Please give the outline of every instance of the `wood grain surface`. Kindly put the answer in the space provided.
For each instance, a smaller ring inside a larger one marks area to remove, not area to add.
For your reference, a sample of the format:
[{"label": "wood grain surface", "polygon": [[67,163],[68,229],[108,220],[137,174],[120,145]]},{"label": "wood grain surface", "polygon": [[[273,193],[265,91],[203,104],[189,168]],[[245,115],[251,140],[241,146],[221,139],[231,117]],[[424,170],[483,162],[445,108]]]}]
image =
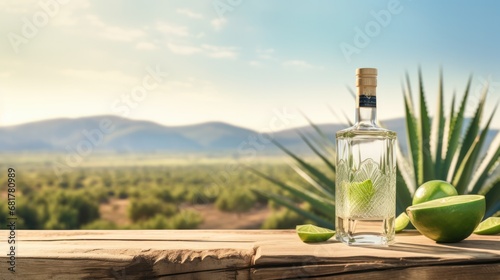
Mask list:
[{"label": "wood grain surface", "polygon": [[[413,231],[398,234],[394,245],[387,247],[350,247],[333,240],[321,243],[309,244],[301,242],[293,230],[148,230],[112,231],[108,230],[42,231],[18,230],[17,235],[16,274],[9,273],[7,259],[8,245],[6,241],[0,243],[0,279],[11,279],[282,279],[311,278],[360,279],[500,279],[500,235],[486,236],[473,235],[459,243],[439,244]],[[1,230],[1,236],[8,237],[8,231]]]}]

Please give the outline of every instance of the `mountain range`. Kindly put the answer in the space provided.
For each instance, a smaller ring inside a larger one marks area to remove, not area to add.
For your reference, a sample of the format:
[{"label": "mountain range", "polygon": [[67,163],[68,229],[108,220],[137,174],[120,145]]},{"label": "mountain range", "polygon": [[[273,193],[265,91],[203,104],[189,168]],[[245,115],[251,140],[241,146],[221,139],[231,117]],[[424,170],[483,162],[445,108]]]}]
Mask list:
[{"label": "mountain range", "polygon": [[[262,134],[256,131],[221,122],[210,122],[192,125],[178,126],[166,126],[150,121],[133,120],[120,117],[103,115],[99,116],[76,118],[61,118],[34,122],[12,126],[0,127],[0,152],[18,152],[37,151],[58,152],[77,151],[83,154],[89,150],[138,153],[143,152],[217,152],[230,154],[247,153],[254,151],[273,153],[277,151],[276,147],[269,142],[270,137],[294,151],[307,153],[308,149],[297,133],[297,129],[305,133],[314,133],[312,126],[301,127]],[[382,122],[386,127],[397,132],[402,150],[406,151],[405,122],[403,117]],[[340,124],[319,124],[318,126],[333,142],[335,132],[347,126]],[[497,131],[491,131],[489,141],[493,138]]]}]

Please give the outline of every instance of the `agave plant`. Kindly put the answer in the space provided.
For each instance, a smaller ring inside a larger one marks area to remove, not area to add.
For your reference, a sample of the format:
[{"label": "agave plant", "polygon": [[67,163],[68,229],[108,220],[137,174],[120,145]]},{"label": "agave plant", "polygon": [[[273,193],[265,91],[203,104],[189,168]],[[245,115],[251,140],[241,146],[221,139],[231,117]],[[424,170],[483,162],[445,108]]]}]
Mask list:
[{"label": "agave plant", "polygon": [[318,157],[325,166],[328,173],[322,171],[316,166],[308,162],[279,143],[273,140],[273,143],[284,152],[292,159],[291,167],[303,180],[300,184],[295,182],[283,182],[265,174],[251,167],[247,167],[253,172],[276,185],[287,192],[295,199],[309,204],[309,209],[305,209],[289,198],[278,194],[268,193],[255,189],[253,191],[289,209],[294,211],[318,225],[323,227],[334,228],[334,223],[333,219],[335,211],[335,171],[336,169],[334,161],[336,154],[334,145],[320,128],[304,116],[315,131],[315,135],[307,134],[297,131],[298,134],[305,143]]},{"label": "agave plant", "polygon": [[[471,77],[469,80],[457,111],[455,107],[456,94],[453,95],[449,115],[445,117],[443,91],[443,79],[441,73],[438,94],[437,109],[431,124],[431,120],[427,106],[421,72],[419,70],[418,79],[419,114],[416,115],[409,78],[406,74],[406,86],[403,91],[405,105],[406,133],[408,144],[408,152],[404,155],[398,147],[397,152],[397,192],[396,207],[398,213],[402,212],[411,204],[412,194],[418,186],[427,181],[437,179],[449,181],[456,187],[459,194],[485,194],[487,207],[485,218],[493,215],[500,210],[500,134],[497,134],[490,147],[483,153],[483,147],[488,134],[490,125],[496,111],[497,105],[487,120],[486,124],[481,129],[481,121],[484,111],[488,89],[484,89],[474,114],[467,124],[465,113],[471,86]],[[257,170],[250,169],[255,173],[283,189],[294,199],[271,193],[256,192],[299,214],[321,226],[334,228],[335,192],[335,184],[333,179],[335,175],[335,146],[322,130],[306,117],[314,132],[307,134],[297,130],[299,136],[327,168],[325,172],[311,164],[276,141],[272,142],[292,159],[291,167],[304,179],[301,183],[280,181]],[[310,208],[301,207],[296,201],[308,202]]]},{"label": "agave plant", "polygon": [[[398,189],[406,189],[413,190],[418,186],[429,180],[438,179],[448,181],[455,186],[459,194],[485,194],[487,207],[485,216],[488,217],[500,210],[500,134],[498,134],[487,151],[482,153],[489,132],[490,125],[495,115],[498,104],[494,107],[483,128],[481,122],[484,113],[488,86],[484,88],[474,112],[467,125],[465,115],[466,108],[469,104],[469,100],[472,77],[469,79],[457,112],[455,106],[456,94],[453,95],[449,115],[445,117],[443,97],[443,82],[442,73],[440,74],[437,104],[437,108],[431,124],[425,97],[421,71],[419,71],[419,114],[417,118],[412,98],[410,80],[406,74],[406,86],[404,90],[404,97],[406,117],[406,127],[409,151],[409,156],[405,156],[399,153],[398,160],[402,179],[398,183]],[[409,206],[411,197],[404,191],[399,191],[398,196],[405,206]]]}]

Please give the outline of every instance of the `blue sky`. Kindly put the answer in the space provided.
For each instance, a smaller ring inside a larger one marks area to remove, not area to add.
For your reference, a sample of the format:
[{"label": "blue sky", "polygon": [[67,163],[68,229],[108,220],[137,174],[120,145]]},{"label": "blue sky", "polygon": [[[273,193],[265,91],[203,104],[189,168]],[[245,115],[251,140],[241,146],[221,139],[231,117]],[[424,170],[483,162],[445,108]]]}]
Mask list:
[{"label": "blue sky", "polygon": [[[439,66],[444,68],[446,101],[449,105],[454,89],[461,96],[469,74],[475,74],[467,113],[473,113],[483,83],[491,81],[487,114],[500,98],[500,2],[492,1],[424,1],[260,1],[252,0],[178,1],[70,1],[43,0],[39,1],[2,1],[0,5],[0,83],[0,127],[42,119],[110,114],[136,119],[150,120],[167,125],[180,125],[212,121],[222,121],[258,130],[268,131],[273,118],[281,114],[291,116],[286,125],[291,127],[306,124],[297,111],[302,111],[317,123],[341,122],[335,114],[353,115],[354,101],[345,88],[354,85],[354,70],[359,67],[375,67],[379,69],[378,105],[379,119],[386,119],[404,116],[400,81],[407,70],[416,83],[418,65],[422,67],[430,111],[434,112]],[[500,116],[494,118],[494,126],[500,129]],[[156,71],[156,79],[150,75]]]}]

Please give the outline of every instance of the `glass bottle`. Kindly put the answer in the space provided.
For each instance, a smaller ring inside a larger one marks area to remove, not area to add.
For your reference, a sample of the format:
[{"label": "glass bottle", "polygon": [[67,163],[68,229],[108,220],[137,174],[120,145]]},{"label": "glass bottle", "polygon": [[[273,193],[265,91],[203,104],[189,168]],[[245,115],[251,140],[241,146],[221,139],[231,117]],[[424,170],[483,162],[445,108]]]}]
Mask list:
[{"label": "glass bottle", "polygon": [[356,100],[356,122],[352,127],[336,132],[337,148],[336,199],[336,238],[343,243],[350,245],[388,245],[393,243],[395,235],[396,185],[396,159],[394,147],[396,143],[396,133],[378,126],[376,118],[376,104],[377,68],[358,68],[356,72],[357,95]]}]

